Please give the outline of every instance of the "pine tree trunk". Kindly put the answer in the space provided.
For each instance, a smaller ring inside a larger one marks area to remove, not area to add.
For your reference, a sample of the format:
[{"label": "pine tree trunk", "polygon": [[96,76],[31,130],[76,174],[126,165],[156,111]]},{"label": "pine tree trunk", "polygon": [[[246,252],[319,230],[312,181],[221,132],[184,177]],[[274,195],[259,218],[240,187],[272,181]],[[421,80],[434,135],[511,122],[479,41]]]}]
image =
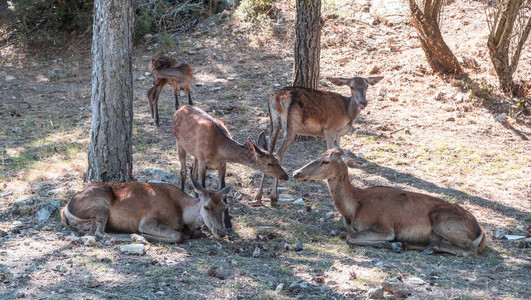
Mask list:
[{"label": "pine tree trunk", "polygon": [[415,26],[419,33],[419,40],[424,51],[428,62],[434,72],[445,75],[452,75],[459,78],[467,76],[459,62],[444,40],[440,31],[438,20],[443,0],[425,0],[424,11],[419,8],[415,0],[409,0],[411,13]]},{"label": "pine tree trunk", "polygon": [[86,176],[86,181],[101,182],[115,182],[130,181],[132,177],[132,119],[133,115],[132,50],[133,16],[132,0],[94,0],[94,17],[92,55],[93,59],[92,82],[92,96],[91,100],[92,112],[91,140],[88,152],[88,161],[89,165]]},{"label": "pine tree trunk", "polygon": [[321,0],[296,0],[297,15],[296,24],[296,39],[294,49],[294,65],[292,82],[293,86],[300,86],[317,89],[319,83],[320,63],[320,44],[321,30],[323,23],[321,16]]}]

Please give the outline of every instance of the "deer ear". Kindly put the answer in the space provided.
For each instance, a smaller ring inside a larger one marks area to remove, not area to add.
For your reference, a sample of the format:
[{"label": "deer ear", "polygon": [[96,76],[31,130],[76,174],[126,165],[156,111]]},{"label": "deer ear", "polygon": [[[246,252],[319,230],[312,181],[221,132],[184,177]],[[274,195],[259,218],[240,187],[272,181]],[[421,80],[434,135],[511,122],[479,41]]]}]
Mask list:
[{"label": "deer ear", "polygon": [[362,166],[363,164],[361,160],[359,158],[348,155],[346,155],[346,154],[342,156],[342,160],[349,168],[353,168]]},{"label": "deer ear", "polygon": [[199,194],[204,194],[205,192],[205,190],[197,180],[196,181],[190,173],[190,177],[192,181],[194,188],[195,191]]},{"label": "deer ear", "polygon": [[334,140],[333,144],[333,148],[336,150],[341,150],[340,146],[337,141],[338,140]]},{"label": "deer ear", "polygon": [[256,156],[257,155],[263,155],[262,151],[254,144],[250,138],[248,138],[248,146],[252,154]]},{"label": "deer ear", "polygon": [[340,86],[344,85],[348,85],[349,79],[343,78],[341,78],[327,77],[328,80],[334,84]]},{"label": "deer ear", "polygon": [[383,79],[385,78],[383,76],[379,76],[377,77],[368,77],[367,80],[368,84],[373,85],[374,85]]},{"label": "deer ear", "polygon": [[228,194],[233,187],[232,183],[231,185],[225,187],[218,192],[225,195]]},{"label": "deer ear", "polygon": [[267,140],[265,135],[265,131],[262,131],[258,138],[258,146],[263,149],[267,151],[268,151],[268,149]]}]

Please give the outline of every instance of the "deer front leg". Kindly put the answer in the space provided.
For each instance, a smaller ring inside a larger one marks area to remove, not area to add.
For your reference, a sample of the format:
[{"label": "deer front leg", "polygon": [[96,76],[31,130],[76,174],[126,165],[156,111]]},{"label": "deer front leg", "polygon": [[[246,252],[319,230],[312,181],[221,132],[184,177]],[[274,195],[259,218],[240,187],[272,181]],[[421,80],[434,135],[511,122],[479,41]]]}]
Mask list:
[{"label": "deer front leg", "polygon": [[165,84],[157,84],[153,93],[152,104],[152,109],[154,109],[155,121],[155,123],[158,127],[159,125],[159,119],[158,106],[158,102],[160,95],[161,92],[164,85]]},{"label": "deer front leg", "polygon": [[155,218],[150,217],[146,217],[141,220],[139,227],[139,232],[143,234],[147,241],[152,241],[157,242],[178,243],[184,240],[182,233],[161,222],[161,221]]},{"label": "deer front leg", "polygon": [[[225,162],[218,170],[219,184],[219,188],[220,190],[226,186],[225,178],[226,170],[226,164]],[[229,214],[229,209],[227,206],[227,208],[224,212],[224,221],[226,229],[228,233],[234,232],[231,220],[232,217]],[[225,203],[227,203],[227,199],[224,199]]]},{"label": "deer front leg", "polygon": [[189,105],[193,105],[192,99],[191,97],[191,93],[189,85],[188,87],[185,87],[184,90],[187,96]]},{"label": "deer front leg", "polygon": [[186,165],[186,151],[182,148],[178,146],[178,154],[181,167],[180,174],[181,186],[181,190],[184,192],[186,178],[187,174]]},{"label": "deer front leg", "polygon": [[179,108],[179,104],[178,97],[180,90],[176,87],[173,89],[175,101],[175,110],[178,110]]},{"label": "deer front leg", "polygon": [[371,229],[367,229],[353,233],[349,233],[346,240],[347,244],[362,246],[371,246],[377,248],[385,248],[399,253],[402,249],[402,244],[399,242],[391,242],[395,237],[394,232],[386,233],[379,232],[375,230]]},{"label": "deer front leg", "polygon": [[[294,131],[293,133],[289,128],[284,132],[284,138],[278,152],[277,153],[277,157],[280,165],[282,163],[285,153],[289,147],[292,143],[296,135]],[[271,193],[271,206],[275,206],[277,204],[278,200],[278,193],[277,189],[278,185],[278,178],[274,179],[273,187]]]}]

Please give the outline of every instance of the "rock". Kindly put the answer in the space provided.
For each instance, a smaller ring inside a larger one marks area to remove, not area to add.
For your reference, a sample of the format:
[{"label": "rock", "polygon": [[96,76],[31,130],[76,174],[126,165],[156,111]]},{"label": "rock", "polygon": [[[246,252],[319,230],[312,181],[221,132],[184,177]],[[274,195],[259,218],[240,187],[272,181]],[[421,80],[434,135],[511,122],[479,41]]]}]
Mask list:
[{"label": "rock", "polygon": [[284,243],[283,248],[284,250],[289,251],[291,250],[291,246],[287,243]]},{"label": "rock", "polygon": [[253,252],[252,257],[253,258],[258,258],[260,256],[261,252],[260,248],[256,247]]},{"label": "rock", "polygon": [[193,33],[192,36],[194,37],[198,37],[202,35],[202,32],[197,31]]},{"label": "rock", "polygon": [[16,293],[15,297],[18,298],[24,298],[26,295],[24,292],[20,291]]},{"label": "rock", "polygon": [[382,299],[384,296],[384,289],[382,288],[375,288],[377,289],[370,290],[367,294],[367,298],[370,299]]},{"label": "rock", "polygon": [[195,86],[199,87],[203,85],[202,83],[198,82],[197,83],[196,81]]},{"label": "rock", "polygon": [[384,98],[387,94],[387,88],[386,90],[385,86],[381,86],[378,91],[378,96],[382,98]]},{"label": "rock", "polygon": [[307,288],[308,287],[308,283],[305,281],[303,281],[299,283],[300,288],[303,289]]},{"label": "rock", "polygon": [[59,79],[63,79],[68,77],[66,70],[63,68],[56,68],[50,72],[50,79],[54,80]]},{"label": "rock", "polygon": [[497,121],[499,122],[502,123],[506,120],[507,116],[507,114],[506,113],[503,113],[495,115],[496,122]]},{"label": "rock", "polygon": [[14,215],[21,215],[19,216],[32,215],[34,212],[34,203],[35,203],[34,199],[30,198],[25,199],[14,202],[11,208],[11,214]]},{"label": "rock", "polygon": [[13,127],[11,131],[15,133],[22,133],[22,129],[19,127]]},{"label": "rock", "polygon": [[86,235],[86,236],[81,237],[81,240],[85,246],[91,246],[95,245],[96,241],[96,240],[95,236]]},{"label": "rock", "polygon": [[260,130],[264,130],[264,132],[267,128],[268,124],[266,123],[261,123],[263,124],[259,124],[258,129]]},{"label": "rock", "polygon": [[382,267],[383,266],[383,262],[379,261],[381,262],[377,262],[373,265],[376,267]]},{"label": "rock", "polygon": [[526,238],[524,237],[526,236],[518,235],[505,235],[504,237],[508,240],[518,240]]},{"label": "rock", "polygon": [[272,84],[275,85],[273,86],[277,88],[281,86],[280,84],[276,83]]},{"label": "rock", "polygon": [[325,212],[325,217],[326,219],[330,219],[334,217],[334,212],[327,212],[326,214]]},{"label": "rock", "polygon": [[50,202],[39,205],[35,214],[35,216],[37,219],[38,224],[42,225],[46,223],[50,218],[53,214],[59,211],[60,204],[60,200],[55,200]]},{"label": "rock", "polygon": [[456,79],[452,79],[450,82],[450,85],[454,87],[462,87],[463,85],[463,80]]},{"label": "rock", "polygon": [[144,244],[149,244],[149,242],[142,236],[134,233],[130,235],[131,240],[137,243]]},{"label": "rock", "polygon": [[284,287],[284,285],[285,284],[281,283],[277,285],[275,289],[276,294],[277,293],[280,293]]},{"label": "rock", "polygon": [[422,285],[426,283],[425,281],[420,278],[416,277],[411,277],[408,279],[408,283],[412,285]]},{"label": "rock", "polygon": [[142,244],[129,244],[127,245],[120,245],[120,250],[122,253],[129,254],[143,255],[145,252],[145,246]]},{"label": "rock", "polygon": [[300,286],[300,285],[298,281],[293,282],[291,285],[290,283],[289,289],[293,289],[301,287]]},{"label": "rock", "polygon": [[83,280],[84,285],[88,288],[92,288],[97,287],[101,285],[101,282],[97,280],[94,276],[90,275]]},{"label": "rock", "polygon": [[393,26],[401,24],[405,24],[409,22],[409,9],[408,5],[404,2],[399,0],[372,0],[371,2],[370,13],[375,16],[385,24],[389,26]]},{"label": "rock", "polygon": [[293,249],[294,251],[298,252],[303,250],[303,245],[301,241],[298,241]]},{"label": "rock", "polygon": [[505,235],[506,234],[504,230],[500,229],[498,229],[495,233],[495,238],[498,239],[503,239]]},{"label": "rock", "polygon": [[138,77],[137,80],[142,81],[147,79],[147,77],[146,77],[142,75]]},{"label": "rock", "polygon": [[302,198],[299,198],[292,203],[296,205],[300,205],[302,206],[306,205],[306,204]]},{"label": "rock", "polygon": [[463,67],[471,69],[478,69],[479,67],[479,65],[475,59],[475,58],[467,56],[464,55],[462,58],[462,63]]},{"label": "rock", "polygon": [[161,295],[161,296],[165,295],[165,292],[160,290],[156,292],[157,295]]},{"label": "rock", "polygon": [[161,170],[153,168],[148,168],[143,171],[143,172],[148,174],[152,176],[152,179],[154,179],[167,183],[174,185],[178,185],[179,183],[179,177],[171,173]]},{"label": "rock", "polygon": [[382,282],[382,286],[384,290],[392,294],[396,297],[403,298],[405,298],[411,294],[411,290],[405,286],[405,284],[397,278],[393,276],[393,278],[386,280]]},{"label": "rock", "polygon": [[232,13],[228,10],[223,10],[220,15],[221,20],[222,19],[229,18],[231,14]]},{"label": "rock", "polygon": [[331,230],[330,233],[331,236],[334,237],[338,235],[337,231],[335,230]]},{"label": "rock", "polygon": [[214,87],[208,90],[214,92],[217,91],[218,91],[222,89],[221,87]]},{"label": "rock", "polygon": [[234,81],[235,79],[235,77],[227,77],[227,79],[226,77],[227,81]]},{"label": "rock", "polygon": [[446,119],[446,121],[453,122],[457,121],[456,120],[454,117],[450,117]]},{"label": "rock", "polygon": [[279,198],[278,201],[281,202],[291,202],[295,199],[290,196],[291,195],[285,194],[279,194]]},{"label": "rock", "polygon": [[445,93],[441,91],[438,91],[438,93],[437,91],[433,97],[434,100],[440,101],[444,99],[445,95]]},{"label": "rock", "polygon": [[142,37],[146,40],[151,40],[153,37],[153,35],[148,33],[146,34]]},{"label": "rock", "polygon": [[58,264],[57,266],[56,264],[55,270],[60,272],[63,273],[67,271],[67,269],[64,265],[60,264]]}]

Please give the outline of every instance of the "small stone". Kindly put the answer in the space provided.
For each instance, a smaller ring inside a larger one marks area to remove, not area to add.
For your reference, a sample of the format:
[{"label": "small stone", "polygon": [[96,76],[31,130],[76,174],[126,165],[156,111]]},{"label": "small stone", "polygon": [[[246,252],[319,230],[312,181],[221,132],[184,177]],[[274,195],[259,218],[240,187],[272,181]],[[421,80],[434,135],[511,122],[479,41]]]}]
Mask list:
[{"label": "small stone", "polygon": [[383,86],[381,86],[378,91],[378,96],[383,98],[384,97],[387,95],[387,89]]},{"label": "small stone", "polygon": [[370,299],[382,299],[384,296],[384,289],[382,288],[375,288],[377,289],[370,290],[367,294],[367,298]]},{"label": "small stone", "polygon": [[221,87],[214,87],[208,90],[214,92],[217,91],[218,91],[222,89]]},{"label": "small stone", "polygon": [[161,295],[161,296],[165,295],[165,292],[160,290],[156,292],[157,295]]},{"label": "small stone", "polygon": [[56,68],[50,72],[50,79],[54,80],[55,79],[63,79],[67,77],[68,76],[66,70],[63,68]]},{"label": "small stone", "polygon": [[227,77],[227,79],[226,77],[227,81],[234,81],[235,79],[235,77]]},{"label": "small stone", "polygon": [[137,243],[145,244],[149,244],[145,238],[143,236],[136,234],[135,235],[134,233],[130,235],[131,240]]},{"label": "small stone", "polygon": [[498,122],[502,123],[506,120],[507,116],[507,114],[505,113],[500,113],[502,114],[497,114],[495,117],[495,118]]},{"label": "small stone", "polygon": [[55,270],[60,272],[63,273],[67,271],[67,268],[61,264],[57,264],[59,265],[56,265]]},{"label": "small stone", "polygon": [[18,298],[24,298],[26,295],[24,292],[20,291],[16,293],[15,297]]},{"label": "small stone", "polygon": [[277,88],[281,86],[280,84],[276,83],[272,84],[275,85],[273,86]]},{"label": "small stone", "polygon": [[382,267],[383,266],[383,262],[379,261],[381,262],[377,262],[373,265],[376,267]]},{"label": "small stone", "polygon": [[505,235],[506,234],[504,230],[500,229],[498,229],[495,233],[495,238],[498,239],[503,239]]},{"label": "small stone", "polygon": [[325,212],[325,217],[326,219],[330,219],[334,217],[334,212],[327,212],[326,214]]},{"label": "small stone", "polygon": [[146,77],[142,75],[138,77],[137,80],[142,81],[147,79],[147,77]]},{"label": "small stone", "polygon": [[12,132],[17,133],[21,133],[22,131],[23,130],[19,127],[13,127],[12,130]]},{"label": "small stone", "polygon": [[281,202],[291,202],[295,199],[289,195],[287,194],[280,194],[279,197],[278,201]]},{"label": "small stone", "polygon": [[252,257],[253,258],[258,258],[260,256],[261,252],[260,248],[256,247],[253,252]]},{"label": "small stone", "polygon": [[275,289],[276,294],[277,293],[280,293],[284,287],[284,285],[285,284],[281,283],[277,285]]},{"label": "small stone", "polygon": [[58,292],[59,293],[61,294],[65,292],[65,290],[63,289],[59,289]]},{"label": "small stone", "polygon": [[202,83],[198,82],[196,82],[195,85],[197,87],[199,87],[203,85]]},{"label": "small stone", "polygon": [[153,35],[148,33],[144,35],[143,38],[147,40],[149,40],[153,38]]},{"label": "small stone", "polygon": [[191,35],[194,37],[198,37],[202,35],[202,33],[198,31],[196,32],[195,32]]},{"label": "small stone", "polygon": [[92,246],[96,244],[96,238],[94,236],[90,236],[89,235],[81,237],[81,240],[85,246]]},{"label": "small stone", "polygon": [[289,289],[292,289],[300,287],[300,286],[299,282],[296,281],[294,282],[291,284],[290,283]]},{"label": "small stone", "polygon": [[143,255],[145,252],[145,246],[142,244],[129,244],[127,245],[120,245],[120,250],[122,253],[129,254]]},{"label": "small stone", "polygon": [[30,198],[25,199],[14,202],[11,208],[11,214],[14,215],[22,215],[20,216],[28,215],[32,215],[34,211],[34,203],[35,203],[34,199]]},{"label": "small stone", "polygon": [[446,121],[453,122],[457,121],[456,120],[454,117],[450,117],[446,119]]},{"label": "small stone", "polygon": [[330,233],[330,235],[334,237],[337,236],[337,231],[335,230],[331,230]]},{"label": "small stone", "polygon": [[397,278],[393,276],[393,278],[386,280],[382,282],[382,286],[384,290],[392,294],[397,297],[404,298],[405,298],[411,294],[411,290],[405,286],[405,284]]},{"label": "small stone", "polygon": [[302,198],[299,198],[292,203],[296,205],[300,205],[302,206],[306,205],[306,204]]},{"label": "small stone", "polygon": [[307,288],[308,287],[308,283],[305,281],[303,281],[299,283],[300,288],[303,289]]},{"label": "small stone", "polygon": [[293,249],[294,249],[294,251],[298,252],[303,250],[303,245],[301,241],[298,241]]},{"label": "small stone", "polygon": [[39,205],[35,214],[35,216],[37,219],[38,224],[42,225],[46,223],[50,218],[53,214],[59,211],[60,204],[60,200],[56,200],[49,202]]},{"label": "small stone", "polygon": [[289,251],[291,250],[291,246],[287,243],[284,243],[283,248],[284,250]]},{"label": "small stone", "polygon": [[152,179],[158,180],[163,182],[168,183],[175,185],[178,185],[180,181],[179,177],[173,174],[159,169],[152,168],[148,168],[143,171],[143,173],[147,173],[151,178]]},{"label": "small stone", "polygon": [[230,17],[231,13],[229,10],[223,10],[220,15],[221,20],[222,19]]},{"label": "small stone", "polygon": [[144,75],[144,76],[148,77],[151,76],[151,73],[149,72],[145,72]]},{"label": "small stone", "polygon": [[411,277],[408,279],[408,283],[412,285],[422,285],[426,283],[425,281],[420,278],[416,277]]},{"label": "small stone", "polygon": [[434,98],[434,100],[440,101],[444,99],[445,93],[441,91],[440,91],[436,92],[436,93],[433,98]]}]

